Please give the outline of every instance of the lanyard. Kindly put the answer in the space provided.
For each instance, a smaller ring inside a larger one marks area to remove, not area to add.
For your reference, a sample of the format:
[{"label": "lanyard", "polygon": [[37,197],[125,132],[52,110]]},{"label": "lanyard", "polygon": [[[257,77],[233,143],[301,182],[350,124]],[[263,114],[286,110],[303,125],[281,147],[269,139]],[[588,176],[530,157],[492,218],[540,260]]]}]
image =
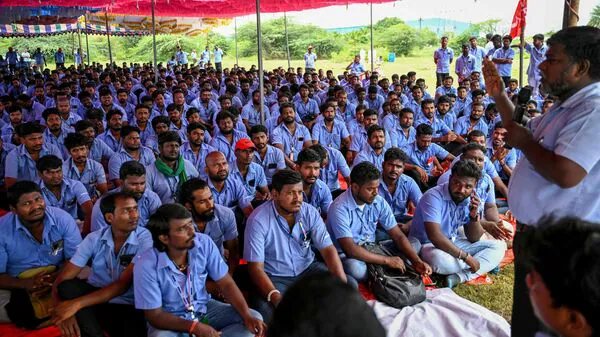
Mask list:
[{"label": "lanyard", "polygon": [[[188,265],[188,269],[186,273],[186,278],[184,282],[184,287],[185,293],[181,288],[180,284],[176,278],[172,273],[170,274],[173,282],[176,286],[177,291],[183,302],[185,307],[185,311],[190,315],[192,320],[196,321],[198,320],[195,314],[195,309],[192,303],[193,299],[193,285],[191,282],[191,275],[190,271],[192,267],[191,265]],[[171,261],[174,265],[176,264]]]},{"label": "lanyard", "polygon": [[[282,222],[279,215],[278,214],[275,209],[275,207],[273,204],[273,210],[274,216],[281,230],[287,235],[289,235],[291,239],[295,241],[295,239],[293,236],[293,228],[288,232],[287,228],[286,227]],[[303,236],[303,243],[301,244],[303,248],[307,248],[310,244],[310,240],[301,220],[297,222],[302,232]]]}]

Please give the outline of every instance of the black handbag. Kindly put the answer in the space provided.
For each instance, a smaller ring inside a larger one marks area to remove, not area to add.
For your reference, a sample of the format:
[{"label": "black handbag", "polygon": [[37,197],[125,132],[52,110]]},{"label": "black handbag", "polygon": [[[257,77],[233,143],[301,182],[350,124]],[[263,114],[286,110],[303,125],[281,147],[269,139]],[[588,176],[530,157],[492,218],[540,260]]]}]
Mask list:
[{"label": "black handbag", "polygon": [[[405,272],[382,265],[374,264],[367,264],[368,270],[368,280],[369,288],[377,300],[395,308],[401,309],[407,306],[411,306],[423,302],[426,298],[425,287],[421,277],[411,266],[407,264]],[[391,256],[397,256],[384,247],[377,244],[364,247],[369,251],[378,255]]]}]

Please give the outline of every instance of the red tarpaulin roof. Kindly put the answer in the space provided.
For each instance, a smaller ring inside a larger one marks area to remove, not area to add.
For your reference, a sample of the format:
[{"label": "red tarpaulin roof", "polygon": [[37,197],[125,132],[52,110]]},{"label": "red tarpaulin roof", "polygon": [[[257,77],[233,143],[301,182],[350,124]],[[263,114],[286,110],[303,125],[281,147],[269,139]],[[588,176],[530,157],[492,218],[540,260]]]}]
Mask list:
[{"label": "red tarpaulin roof", "polygon": [[[155,11],[156,16],[228,18],[256,13],[256,0],[156,0]],[[132,0],[0,0],[0,7],[21,6],[37,7],[42,6],[77,6],[107,8],[109,13],[133,15],[151,15],[151,1],[147,0],[136,1]],[[394,0],[375,0],[371,1],[361,0],[311,0],[307,1],[289,0],[261,0],[261,13],[287,12],[305,10],[337,5],[380,3],[392,2]]]}]

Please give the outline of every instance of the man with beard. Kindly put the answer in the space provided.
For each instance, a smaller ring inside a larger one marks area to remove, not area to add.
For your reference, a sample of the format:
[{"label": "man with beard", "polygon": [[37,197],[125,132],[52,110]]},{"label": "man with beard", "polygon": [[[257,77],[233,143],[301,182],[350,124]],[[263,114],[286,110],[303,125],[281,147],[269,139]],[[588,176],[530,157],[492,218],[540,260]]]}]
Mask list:
[{"label": "man with beard", "polygon": [[348,123],[356,114],[357,105],[354,104],[348,101],[347,97],[347,93],[342,89],[338,90],[340,91],[336,91],[335,96],[337,99],[336,117]]},{"label": "man with beard", "polygon": [[54,155],[62,159],[61,151],[55,146],[51,144],[45,144],[43,133],[43,127],[36,123],[32,122],[28,122],[20,125],[17,131],[18,136],[21,140],[22,144],[15,149],[8,153],[6,158],[5,173],[5,186],[8,188],[18,181],[27,180],[39,183],[40,179],[36,167],[36,163],[38,159],[46,155]]},{"label": "man with beard", "polygon": [[[138,225],[139,216],[137,203],[133,197],[122,192],[110,194],[102,199],[100,207],[104,217],[110,225],[85,237],[70,260],[60,272],[53,285],[53,311],[52,322],[59,327],[63,336],[73,333],[79,336],[102,336],[105,331],[116,337],[146,337],[146,326],[143,313],[134,307],[133,290],[133,269],[134,257],[152,246],[152,237],[148,230]],[[86,281],[76,277],[89,262],[91,273]]]},{"label": "man with beard", "polygon": [[83,119],[88,117],[87,114],[88,111],[94,108],[93,100],[91,95],[87,91],[83,91],[79,93],[78,97],[81,103],[77,111],[77,115]]},{"label": "man with beard", "polygon": [[117,105],[125,111],[125,115],[127,116],[124,120],[133,121],[134,119],[135,105],[131,104],[129,101],[129,95],[126,89],[119,89],[117,92],[117,97],[118,103]]},{"label": "man with beard", "polygon": [[187,136],[186,131],[187,121],[182,115],[180,111],[174,103],[172,103],[167,106],[167,111],[170,123],[169,130],[177,132],[179,136],[183,141],[187,141]]},{"label": "man with beard", "polygon": [[[357,282],[361,282],[367,279],[367,263],[384,265],[401,271],[405,270],[405,263],[402,257],[406,257],[419,274],[431,274],[431,268],[419,258],[418,253],[420,246],[417,240],[409,241],[397,224],[391,209],[382,196],[378,195],[381,175],[378,169],[372,163],[364,162],[355,166],[351,173],[351,184],[346,192],[342,193],[330,206],[327,220],[328,230],[336,241],[336,246],[341,256],[345,272]],[[368,246],[376,243],[376,229],[378,225],[382,226],[387,233],[393,239],[380,243],[397,256],[384,256],[373,253],[368,250]]]},{"label": "man with beard", "polygon": [[242,107],[249,103],[252,99],[250,92],[250,83],[248,80],[244,79],[240,81],[240,91],[236,94],[234,95],[239,99],[239,103],[240,101]]},{"label": "man with beard", "polygon": [[[265,320],[270,321],[274,309],[279,303],[288,287],[300,278],[309,275],[328,271],[345,282],[347,281],[340,259],[318,211],[307,203],[303,202],[303,188],[301,175],[297,172],[285,169],[277,172],[273,178],[272,189],[273,199],[257,208],[248,221],[245,239],[244,259],[248,262],[249,275],[254,287],[250,295],[251,306],[263,314]],[[313,249],[318,250],[325,263],[316,261]]]},{"label": "man with beard", "polygon": [[299,98],[294,100],[295,109],[297,113],[306,126],[310,129],[311,124],[310,122],[314,120],[319,113],[319,107],[317,101],[314,99],[309,97],[309,87],[307,83],[304,83],[299,86]]},{"label": "man with beard", "polygon": [[435,113],[435,105],[434,100],[430,99],[424,99],[421,104],[421,109],[423,117],[415,122],[415,126],[417,127],[422,124],[426,124],[430,126],[433,130],[433,135],[432,142],[436,143],[443,142],[451,142],[457,139],[457,135],[440,119],[436,118]]},{"label": "man with beard", "polygon": [[308,148],[301,151],[296,162],[298,166],[297,170],[300,174],[302,178],[303,192],[303,200],[317,209],[320,213],[323,219],[327,219],[327,212],[332,201],[332,195],[327,185],[323,181],[319,179],[321,168],[321,156],[315,150]]},{"label": "man with beard", "polygon": [[[220,254],[217,247],[208,235],[195,232],[192,214],[179,204],[168,204],[160,207],[147,223],[153,239],[154,248],[147,250],[136,259],[134,267],[134,293],[136,308],[143,310],[149,325],[149,336],[207,336],[242,337],[261,336],[266,328],[258,313],[249,309],[243,296],[228,272],[228,268]],[[214,280],[218,288],[230,304],[226,304],[210,298],[206,288],[207,278]]]},{"label": "man with beard", "polygon": [[531,233],[530,226],[537,226],[544,214],[551,214],[557,218],[572,217],[595,223],[600,222],[599,195],[592,186],[596,186],[599,178],[599,152],[596,146],[600,141],[596,126],[600,123],[598,109],[600,105],[600,72],[596,61],[600,56],[600,29],[586,26],[567,28],[556,33],[549,39],[546,60],[539,65],[542,77],[542,89],[558,99],[552,108],[544,115],[534,120],[525,128],[512,121],[513,106],[504,92],[502,80],[489,62],[484,67],[487,89],[496,102],[506,129],[508,144],[521,151],[523,155],[513,171],[509,192],[509,206],[518,222],[514,243],[515,255],[515,280],[513,314],[513,336],[533,336],[541,327],[534,316],[527,293],[525,278],[530,269],[524,264],[524,242]]},{"label": "man with beard", "polygon": [[156,155],[159,152],[158,147],[158,137],[165,132],[169,131],[170,121],[169,117],[165,116],[157,116],[153,118],[151,123],[153,131],[153,134],[146,139],[146,143],[144,145],[152,149]]},{"label": "man with beard", "polygon": [[[9,122],[2,126],[0,130],[1,135],[5,142],[10,142],[17,129],[19,125],[23,123],[23,117],[21,107],[15,104],[14,104],[9,107],[6,110],[8,117]],[[4,111],[0,112],[2,116],[6,116]]]},{"label": "man with beard", "polygon": [[196,122],[188,124],[187,131],[187,141],[181,147],[181,153],[182,157],[192,163],[199,173],[199,177],[206,180],[205,159],[208,154],[217,150],[212,146],[207,144],[204,140],[207,134],[207,131],[203,124]]},{"label": "man with beard", "polygon": [[[379,187],[379,193],[391,207],[396,222],[404,233],[408,234],[412,218],[407,213],[409,206],[409,201],[413,207],[417,205],[423,194],[414,180],[408,176],[403,174],[408,158],[406,154],[401,150],[397,148],[390,148],[385,153],[382,168],[382,177]],[[388,235],[378,228],[376,234],[379,239]]]},{"label": "man with beard", "polygon": [[367,131],[368,134],[367,138],[368,146],[363,148],[357,155],[353,162],[353,167],[364,161],[369,162],[373,164],[381,171],[384,158],[385,147],[385,129],[377,125],[371,125]]},{"label": "man with beard", "polygon": [[[72,111],[71,103],[69,97],[63,92],[57,92],[56,97],[55,95],[56,109],[59,111],[61,119],[66,126],[71,127],[78,121],[82,119],[79,115]],[[39,121],[43,126],[44,121]]]},{"label": "man with beard", "polygon": [[508,148],[505,140],[507,135],[507,131],[502,121],[495,124],[491,139],[487,144],[487,150],[486,154],[494,166],[498,174],[504,183],[507,184],[517,163],[517,154],[515,148]]},{"label": "man with beard", "polygon": [[[238,206],[242,211],[245,216],[249,216],[253,209],[251,202],[253,197],[248,195],[246,189],[234,179],[229,177],[229,164],[221,152],[216,151],[208,154],[206,158],[206,165],[205,169],[208,176],[207,182],[213,194],[216,203],[230,208],[235,211]],[[237,221],[240,225],[242,219],[237,219]]]},{"label": "man with beard", "polygon": [[255,125],[250,130],[249,134],[256,150],[254,153],[254,162],[258,163],[263,169],[267,180],[267,184],[271,184],[273,175],[279,170],[286,168],[286,165],[283,152],[280,149],[268,144],[268,131],[266,127],[262,125]]},{"label": "man with beard", "polygon": [[149,122],[150,114],[150,109],[145,105],[140,104],[135,107],[133,121],[130,125],[137,127],[140,131],[140,138],[142,144],[146,144],[155,134],[150,121]]},{"label": "man with beard", "polygon": [[[461,160],[453,166],[449,182],[435,187],[425,193],[417,206],[410,230],[410,237],[418,240],[422,244],[421,257],[430,264],[434,272],[441,275],[445,275],[444,286],[450,288],[483,275],[497,267],[504,256],[506,245],[503,241],[489,240],[480,240],[485,232],[480,222],[479,211],[479,206],[481,202],[476,193],[476,186],[482,174],[481,169],[473,162],[469,160]],[[464,227],[465,238],[459,235],[458,229]]]},{"label": "man with beard", "polygon": [[410,108],[414,113],[414,118],[415,120],[419,120],[423,118],[424,117],[421,108],[421,104],[423,99],[424,91],[420,86],[415,85],[411,89],[412,94],[412,98],[406,107]]},{"label": "man with beard", "polygon": [[[456,119],[456,115],[451,110],[452,106],[452,102],[449,96],[443,95],[438,98],[437,105],[437,110],[435,116],[436,119],[440,120],[451,130],[453,130]],[[463,138],[462,143],[466,143]]]},{"label": "man with beard", "polygon": [[121,139],[120,132],[123,125],[123,112],[119,110],[115,109],[110,109],[106,115],[106,120],[108,128],[105,132],[98,135],[97,138],[102,141],[107,145],[108,145],[113,152],[118,152],[121,145]]},{"label": "man with beard", "polygon": [[63,158],[67,158],[69,155],[68,151],[64,145],[64,140],[68,133],[73,131],[69,127],[64,124],[57,109],[53,108],[49,108],[44,110],[42,117],[46,123],[47,127],[44,131],[44,143],[53,145],[58,148],[61,152]]},{"label": "man with beard", "polygon": [[94,123],[88,120],[81,120],[75,124],[75,132],[84,136],[87,138],[87,144],[89,148],[89,159],[93,160],[103,165],[103,167],[107,167],[109,159],[114,155],[114,151],[103,141],[96,138],[96,129]]},{"label": "man with beard", "polygon": [[22,94],[17,97],[17,103],[21,108],[22,113],[24,121],[39,121],[42,116],[43,111],[45,110],[45,106],[38,102],[34,101],[26,94]]},{"label": "man with beard", "polygon": [[328,187],[332,194],[332,198],[335,198],[345,191],[341,187],[339,177],[341,175],[346,184],[350,184],[350,169],[342,153],[335,148],[325,147],[319,144],[309,147],[318,153],[321,159],[321,167],[319,179],[323,181]]},{"label": "man with beard", "polygon": [[117,188],[122,183],[119,178],[119,173],[122,163],[133,160],[140,162],[143,166],[148,166],[154,163],[156,159],[152,150],[145,146],[141,145],[140,134],[140,130],[136,127],[126,125],[120,131],[120,137],[122,145],[109,161],[108,166],[108,178]]},{"label": "man with beard", "polygon": [[[378,125],[378,116],[376,111],[372,109],[368,109],[364,111],[363,127],[359,129],[359,133],[352,135],[352,141],[349,150],[347,154],[349,164],[352,164],[354,160],[358,153],[365,149],[369,147],[368,140],[368,131],[370,127],[374,125]],[[388,132],[384,128],[384,145],[385,149],[397,145],[393,144]]]},{"label": "man with beard", "polygon": [[247,134],[238,130],[234,129],[234,121],[236,117],[228,111],[223,111],[217,114],[216,122],[218,126],[218,131],[209,144],[225,155],[228,162],[232,164],[235,159],[235,145],[241,138],[248,138]]},{"label": "man with beard", "polygon": [[273,145],[283,151],[285,160],[288,167],[295,169],[296,167],[295,161],[299,152],[303,149],[312,145],[312,141],[310,131],[303,125],[296,122],[296,113],[293,104],[289,103],[284,103],[280,105],[280,116],[283,122],[274,129],[271,136]]},{"label": "man with beard", "polygon": [[268,200],[270,197],[265,174],[263,168],[258,164],[254,162],[254,153],[256,149],[253,142],[250,139],[244,138],[236,142],[235,151],[236,160],[231,165],[230,175],[245,187],[247,194],[251,196],[257,201]]},{"label": "man with beard", "polygon": [[336,119],[336,107],[332,104],[327,104],[322,109],[322,113],[323,119],[315,124],[312,130],[312,138],[314,144],[321,144],[327,147],[333,147],[337,149],[347,148],[350,144],[351,140],[350,135],[343,120]]},{"label": "man with beard", "polygon": [[[72,216],[60,209],[46,205],[40,189],[35,182],[28,181],[20,181],[11,186],[8,190],[7,197],[11,212],[0,219],[0,289],[9,290],[11,294],[9,303],[0,303],[2,309],[6,308],[9,317],[17,325],[33,329],[37,327],[42,321],[34,318],[29,293],[41,291],[48,291],[52,285],[56,276],[55,270],[74,255],[77,246],[81,241],[81,236]],[[24,273],[32,273],[36,276],[27,278],[18,277]],[[43,267],[49,268],[44,270],[37,269]]]},{"label": "man with beard", "polygon": [[185,116],[187,111],[191,106],[186,103],[185,98],[185,94],[183,90],[177,87],[176,86],[172,93],[173,99],[173,104],[175,104],[176,109],[180,112],[182,116]]},{"label": "man with beard", "polygon": [[113,96],[111,90],[107,88],[102,88],[99,93],[100,99],[100,103],[95,106],[97,108],[102,110],[107,117],[108,122],[108,115],[111,110],[118,110],[122,115],[122,121],[126,123],[128,121],[126,112],[123,108],[113,102]]},{"label": "man with beard", "polygon": [[484,111],[485,107],[483,103],[473,102],[471,106],[471,114],[463,116],[458,119],[454,128],[454,132],[464,138],[473,130],[478,130],[487,133],[489,128],[482,118]]},{"label": "man with beard", "polygon": [[65,139],[64,143],[69,152],[69,156],[63,165],[63,170],[65,177],[71,179],[79,181],[83,184],[93,202],[100,196],[106,193],[108,189],[107,182],[104,170],[101,164],[91,159],[88,159],[89,154],[88,139],[84,136],[78,133],[69,133]]},{"label": "man with beard", "polygon": [[[256,125],[261,124],[260,103],[260,91],[255,89],[252,93],[252,101],[248,103],[242,108],[241,117],[244,124],[248,131],[252,126]],[[263,104],[263,111],[265,115],[265,120],[270,118],[270,111],[267,106]]]},{"label": "man with beard", "polygon": [[159,156],[153,164],[147,165],[147,169],[146,180],[149,188],[153,191],[158,194],[163,204],[176,202],[179,189],[182,184],[189,179],[198,177],[199,173],[191,162],[185,159],[180,154],[180,150],[182,142],[177,132],[171,131],[167,131],[159,136]]},{"label": "man with beard", "polygon": [[[129,161],[123,163],[119,171],[119,179],[122,181],[122,185],[111,192],[123,192],[133,197],[137,202],[139,217],[138,225],[145,227],[149,217],[160,207],[161,203],[160,199],[156,193],[146,188],[146,170],[143,165],[136,161]],[[93,232],[108,226],[100,208],[101,198],[95,204],[92,210],[91,230]]]}]

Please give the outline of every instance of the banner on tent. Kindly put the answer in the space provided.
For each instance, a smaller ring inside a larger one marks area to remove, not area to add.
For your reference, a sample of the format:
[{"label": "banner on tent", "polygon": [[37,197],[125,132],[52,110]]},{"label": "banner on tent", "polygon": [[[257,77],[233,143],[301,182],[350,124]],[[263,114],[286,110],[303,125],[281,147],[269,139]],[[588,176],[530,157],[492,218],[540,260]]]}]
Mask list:
[{"label": "banner on tent", "polygon": [[[107,30],[105,25],[98,25],[88,24],[84,30],[82,25],[78,23],[69,24],[36,25],[8,24],[0,25],[0,37],[8,38],[9,37],[33,37],[53,35],[75,32],[80,28],[84,32],[91,34],[107,35]],[[145,31],[138,31],[120,27],[110,27],[110,34],[116,36],[135,36],[148,35],[149,33]]]}]

